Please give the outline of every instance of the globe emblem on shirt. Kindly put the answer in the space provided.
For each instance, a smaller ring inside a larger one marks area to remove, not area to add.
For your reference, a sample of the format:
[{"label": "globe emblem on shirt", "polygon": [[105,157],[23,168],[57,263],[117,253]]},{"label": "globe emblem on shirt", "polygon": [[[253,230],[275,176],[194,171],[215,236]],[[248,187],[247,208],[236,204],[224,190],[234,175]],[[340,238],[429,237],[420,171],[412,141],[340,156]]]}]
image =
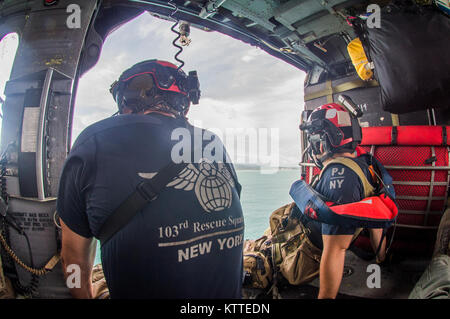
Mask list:
[{"label": "globe emblem on shirt", "polygon": [[200,175],[195,186],[195,193],[196,193],[200,203],[205,210],[209,212],[214,211],[220,211],[231,206],[232,194],[231,186],[230,185],[222,174],[210,163],[202,162],[200,165]]},{"label": "globe emblem on shirt", "polygon": [[[198,201],[202,207],[206,212],[221,211],[232,206],[232,187],[234,187],[234,182],[231,174],[223,163],[216,163],[216,165],[205,159],[201,159],[198,165],[198,168],[192,163],[182,170],[167,186],[186,191],[194,191]],[[139,173],[140,176],[144,178],[152,178],[156,173]]]}]

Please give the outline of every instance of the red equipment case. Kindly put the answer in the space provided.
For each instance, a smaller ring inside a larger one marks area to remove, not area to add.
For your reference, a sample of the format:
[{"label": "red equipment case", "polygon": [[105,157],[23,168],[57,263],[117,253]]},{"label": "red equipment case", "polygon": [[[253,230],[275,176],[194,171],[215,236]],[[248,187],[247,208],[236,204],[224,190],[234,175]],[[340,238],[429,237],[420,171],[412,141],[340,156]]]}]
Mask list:
[{"label": "red equipment case", "polygon": [[[442,215],[446,207],[449,194],[450,172],[449,160],[450,148],[450,126],[383,126],[363,128],[363,138],[361,146],[365,151],[375,156],[386,168],[393,178],[399,212],[391,250],[406,255],[428,255],[432,253],[437,229]],[[319,170],[308,163],[302,163],[306,168],[306,180],[310,181],[313,175],[319,174]],[[361,235],[355,243],[358,247],[370,250],[370,244],[367,237]],[[387,236],[392,236],[392,226]]]}]

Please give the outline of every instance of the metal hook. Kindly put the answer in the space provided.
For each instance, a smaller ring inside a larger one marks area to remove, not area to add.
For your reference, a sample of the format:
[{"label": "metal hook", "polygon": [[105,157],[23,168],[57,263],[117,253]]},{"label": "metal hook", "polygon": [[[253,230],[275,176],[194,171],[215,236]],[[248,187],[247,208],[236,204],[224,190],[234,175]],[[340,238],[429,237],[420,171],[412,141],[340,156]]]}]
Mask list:
[{"label": "metal hook", "polygon": [[183,46],[187,46],[191,43],[191,39],[189,38],[190,32],[190,27],[189,23],[182,21],[179,28],[181,36],[180,39],[180,44]]}]

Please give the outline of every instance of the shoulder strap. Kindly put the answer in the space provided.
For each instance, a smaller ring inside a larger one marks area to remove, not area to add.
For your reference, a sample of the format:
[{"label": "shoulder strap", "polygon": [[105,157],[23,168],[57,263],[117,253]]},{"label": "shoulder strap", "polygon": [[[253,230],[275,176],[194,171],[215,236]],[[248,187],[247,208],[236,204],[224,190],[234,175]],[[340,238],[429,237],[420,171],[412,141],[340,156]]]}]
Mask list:
[{"label": "shoulder strap", "polygon": [[118,231],[123,227],[141,210],[149,203],[157,198],[160,193],[172,179],[180,173],[189,163],[184,163],[176,164],[172,162],[156,173],[152,179],[141,182],[133,193],[129,195],[127,199],[111,214],[101,228],[98,237],[102,246]]},{"label": "shoulder strap", "polygon": [[[144,181],[138,184],[134,192],[128,196],[128,197],[108,218],[101,228],[98,237],[102,246],[116,233],[121,229],[140,211],[149,203],[157,198],[160,193],[172,179],[180,173],[190,163],[182,163],[176,164],[172,162],[156,173],[152,179]],[[235,184],[236,189],[240,198],[241,186],[238,181],[236,176],[229,163],[226,163],[227,168],[230,172]]]},{"label": "shoulder strap", "polygon": [[364,192],[364,196],[367,197],[371,196],[375,193],[375,189],[371,184],[364,173],[361,168],[355,161],[350,158],[346,157],[337,157],[328,162],[324,167],[321,172],[319,176],[319,180],[321,178],[323,173],[330,164],[334,164],[336,163],[341,164],[351,169],[356,174],[357,174],[361,181],[363,188]]},{"label": "shoulder strap", "polygon": [[[130,194],[126,200],[120,204],[116,210],[108,217],[106,221],[101,227],[98,237],[102,246],[116,233],[121,229],[140,211],[149,203],[157,198],[160,193],[172,179],[176,176],[185,168],[190,164],[188,163],[180,163],[176,164],[171,161],[169,164],[156,173],[154,177],[138,184],[134,192]],[[239,198],[241,191],[241,186],[238,181],[236,174],[230,163],[225,160],[223,161],[232,176]],[[193,126],[186,122],[184,124],[186,128],[193,129]]]},{"label": "shoulder strap", "polygon": [[[359,165],[355,161],[350,158],[346,157],[338,157],[328,162],[322,170],[319,179],[329,164],[338,163],[344,165],[352,170],[357,174],[360,179],[363,186],[364,192],[364,196],[367,197],[373,196],[375,193],[375,189],[369,181]],[[384,238],[386,237],[387,229],[383,228],[382,235],[374,256],[377,258],[381,249]],[[356,240],[359,235],[362,229],[357,229],[352,239],[351,247]]]},{"label": "shoulder strap", "polygon": [[229,162],[225,161],[224,163],[226,166],[232,178],[235,185],[236,190],[240,199],[241,196],[242,186],[239,182],[237,176],[237,175],[233,167]]}]

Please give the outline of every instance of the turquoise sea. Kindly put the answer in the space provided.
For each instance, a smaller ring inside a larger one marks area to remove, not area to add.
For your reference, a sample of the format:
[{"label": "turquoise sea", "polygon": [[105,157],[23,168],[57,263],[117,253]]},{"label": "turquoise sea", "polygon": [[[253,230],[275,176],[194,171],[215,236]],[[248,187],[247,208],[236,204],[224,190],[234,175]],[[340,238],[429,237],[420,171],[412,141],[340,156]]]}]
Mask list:
[{"label": "turquoise sea", "polygon": [[257,170],[247,170],[237,171],[239,181],[242,185],[241,202],[243,210],[245,222],[245,231],[244,238],[249,239],[255,239],[261,236],[265,230],[269,227],[269,217],[272,212],[283,205],[293,202],[288,193],[293,182],[300,178],[300,169],[291,169],[289,170],[280,170],[274,174],[262,174]]},{"label": "turquoise sea", "polygon": [[[241,201],[245,222],[245,228],[244,239],[255,239],[261,236],[265,230],[269,227],[269,216],[274,210],[292,201],[288,193],[292,183],[300,177],[300,169],[285,169],[273,174],[261,174],[259,170],[237,170],[238,179],[242,186]],[[100,246],[98,243],[95,264],[100,263]]]}]

